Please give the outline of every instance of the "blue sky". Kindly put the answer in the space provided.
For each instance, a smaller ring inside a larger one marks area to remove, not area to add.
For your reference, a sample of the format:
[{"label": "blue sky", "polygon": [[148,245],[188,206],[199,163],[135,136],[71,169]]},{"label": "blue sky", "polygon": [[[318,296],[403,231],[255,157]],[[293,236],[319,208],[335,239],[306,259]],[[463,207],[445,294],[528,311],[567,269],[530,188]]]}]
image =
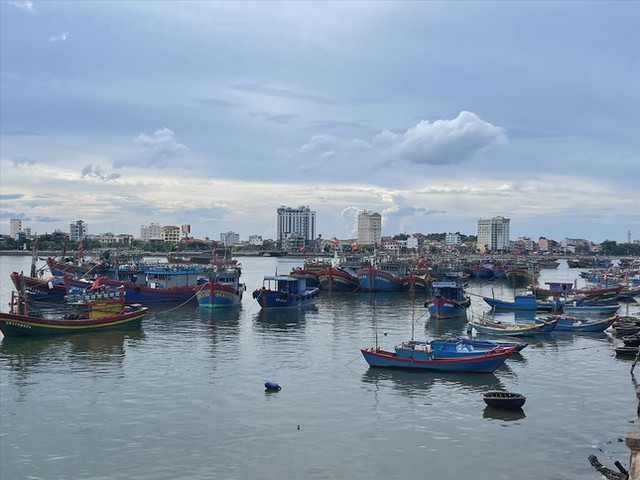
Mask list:
[{"label": "blue sky", "polygon": [[325,237],[355,237],[355,211],[363,208],[383,214],[383,234],[449,231],[476,234],[478,218],[511,217],[511,239],[521,236],[626,241],[628,232],[640,239],[640,2],[479,2],[66,2],[0,1],[0,228],[8,234],[10,218],[19,218],[36,233],[67,230],[69,223],[82,218],[92,233],[139,233],[142,224],[191,224],[193,236],[217,238],[225,231],[275,238],[276,207],[308,205],[317,212],[317,231]]}]

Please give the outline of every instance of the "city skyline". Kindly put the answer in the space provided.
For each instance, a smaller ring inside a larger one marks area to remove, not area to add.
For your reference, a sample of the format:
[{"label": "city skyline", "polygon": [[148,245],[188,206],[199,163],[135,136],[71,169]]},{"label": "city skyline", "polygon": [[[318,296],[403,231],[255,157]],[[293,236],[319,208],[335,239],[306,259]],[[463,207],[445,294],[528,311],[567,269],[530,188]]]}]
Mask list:
[{"label": "city skyline", "polygon": [[1,1],[0,6],[0,172],[0,229],[8,233],[10,219],[17,218],[34,233],[52,232],[82,218],[94,233],[139,233],[140,224],[193,225],[193,235],[215,237],[226,231],[277,238],[275,212],[280,205],[309,205],[317,214],[316,232],[341,238],[357,238],[357,211],[364,209],[382,214],[382,235],[422,232],[457,232],[476,235],[478,218],[511,217],[511,237],[583,238],[596,242],[640,237],[640,144],[640,2],[351,2],[329,3],[241,2],[75,2]]}]

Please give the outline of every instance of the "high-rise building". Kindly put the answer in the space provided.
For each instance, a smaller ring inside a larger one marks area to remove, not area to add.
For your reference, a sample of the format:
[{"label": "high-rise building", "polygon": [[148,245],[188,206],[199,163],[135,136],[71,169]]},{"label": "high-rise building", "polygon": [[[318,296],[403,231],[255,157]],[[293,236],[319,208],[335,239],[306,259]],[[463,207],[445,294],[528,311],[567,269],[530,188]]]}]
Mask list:
[{"label": "high-rise building", "polygon": [[88,226],[83,220],[79,220],[74,223],[70,223],[70,232],[69,239],[72,241],[79,241],[86,237],[88,230]]},{"label": "high-rise building", "polygon": [[221,233],[220,235],[220,239],[221,243],[225,246],[230,246],[235,245],[240,243],[240,239],[238,234],[232,231],[228,231],[230,232]]},{"label": "high-rise building", "polygon": [[363,245],[381,245],[381,234],[382,218],[380,214],[376,212],[371,212],[366,210],[362,210],[358,212],[357,222],[358,236],[358,244]]},{"label": "high-rise building", "polygon": [[180,241],[180,228],[176,226],[169,225],[161,227],[162,234],[162,238],[165,243],[178,244]]},{"label": "high-rise building", "polygon": [[16,234],[21,231],[22,231],[22,223],[20,219],[10,219],[10,236],[15,239]]},{"label": "high-rise building", "polygon": [[488,219],[482,219],[478,220],[478,231],[477,242],[483,244],[489,251],[504,251],[509,249],[510,245],[510,220],[511,219],[499,216]]},{"label": "high-rise building", "polygon": [[291,236],[298,236],[303,238],[305,242],[310,242],[314,241],[316,233],[315,217],[316,212],[310,210],[309,206],[300,206],[296,208],[282,206],[277,209],[277,238],[278,242],[282,242]]},{"label": "high-rise building", "polygon": [[140,235],[140,239],[143,241],[162,240],[163,238],[162,227],[156,223],[152,223],[148,226],[144,225],[141,226]]}]

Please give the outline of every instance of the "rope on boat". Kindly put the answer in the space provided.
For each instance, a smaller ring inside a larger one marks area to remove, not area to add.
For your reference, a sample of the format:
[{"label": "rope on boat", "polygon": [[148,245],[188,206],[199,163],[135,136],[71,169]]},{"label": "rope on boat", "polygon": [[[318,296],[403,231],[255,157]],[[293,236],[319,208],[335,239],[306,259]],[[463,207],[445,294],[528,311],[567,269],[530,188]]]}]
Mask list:
[{"label": "rope on boat", "polygon": [[180,305],[158,312],[159,313],[165,313],[178,309],[182,307],[195,298],[199,292],[209,285],[208,282],[202,284],[198,290],[190,297],[182,303]]}]

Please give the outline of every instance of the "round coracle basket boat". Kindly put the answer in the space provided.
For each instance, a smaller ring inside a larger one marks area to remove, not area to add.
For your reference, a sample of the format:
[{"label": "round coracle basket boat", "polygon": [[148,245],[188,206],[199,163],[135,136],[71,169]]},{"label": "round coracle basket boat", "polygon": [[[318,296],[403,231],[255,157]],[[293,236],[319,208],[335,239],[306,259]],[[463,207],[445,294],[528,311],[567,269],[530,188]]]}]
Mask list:
[{"label": "round coracle basket boat", "polygon": [[487,405],[493,408],[508,409],[520,409],[525,403],[527,398],[523,395],[518,393],[502,391],[490,391],[483,394],[483,399]]}]

